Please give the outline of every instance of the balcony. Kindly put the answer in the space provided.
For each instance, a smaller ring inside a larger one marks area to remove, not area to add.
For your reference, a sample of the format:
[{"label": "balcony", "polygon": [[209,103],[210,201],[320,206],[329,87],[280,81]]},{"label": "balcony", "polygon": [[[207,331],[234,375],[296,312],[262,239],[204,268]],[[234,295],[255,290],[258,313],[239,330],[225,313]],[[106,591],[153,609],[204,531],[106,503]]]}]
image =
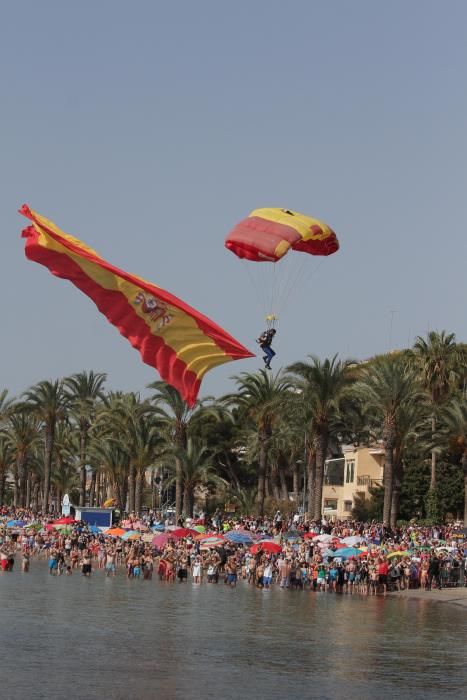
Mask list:
[{"label": "balcony", "polygon": [[382,484],[382,479],[375,479],[368,475],[357,476],[357,486],[362,486],[373,487],[378,486]]}]

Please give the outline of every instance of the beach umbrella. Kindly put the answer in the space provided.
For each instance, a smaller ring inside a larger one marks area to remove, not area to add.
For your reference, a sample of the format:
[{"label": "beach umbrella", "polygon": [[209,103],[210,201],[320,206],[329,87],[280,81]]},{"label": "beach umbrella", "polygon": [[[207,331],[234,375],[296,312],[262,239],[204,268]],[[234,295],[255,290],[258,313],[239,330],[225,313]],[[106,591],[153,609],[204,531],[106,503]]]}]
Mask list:
[{"label": "beach umbrella", "polygon": [[8,528],[12,528],[16,527],[18,528],[22,528],[26,525],[26,521],[16,520],[11,520],[6,523],[6,527]]},{"label": "beach umbrella", "polygon": [[162,523],[158,523],[152,527],[153,532],[164,532],[165,530],[166,529],[164,524]]},{"label": "beach umbrella", "polygon": [[224,544],[226,540],[222,535],[214,535],[212,536],[203,538],[200,542],[200,546],[206,548],[220,546]]},{"label": "beach umbrella", "polygon": [[304,539],[312,539],[317,538],[318,534],[319,533],[309,532],[305,532],[303,536]]},{"label": "beach umbrella", "polygon": [[53,525],[68,525],[77,522],[74,518],[67,516],[58,519],[54,521]]},{"label": "beach umbrella", "polygon": [[281,545],[275,543],[268,540],[262,540],[253,545],[250,549],[250,553],[256,554],[260,551],[275,554],[281,553],[282,549]]},{"label": "beach umbrella", "polygon": [[54,523],[53,528],[55,529],[61,533],[62,534],[71,534],[73,529],[66,525],[55,525]]},{"label": "beach umbrella", "polygon": [[93,525],[89,525],[88,528],[89,531],[94,534],[100,534],[101,532],[101,531],[98,526]]},{"label": "beach umbrella", "polygon": [[125,534],[126,531],[122,528],[118,527],[113,527],[115,528],[109,528],[105,534],[111,536],[116,537],[120,537]]},{"label": "beach umbrella", "polygon": [[329,534],[321,534],[316,536],[316,541],[319,542],[326,542],[326,543],[331,541],[336,538],[335,537]]},{"label": "beach umbrella", "polygon": [[254,542],[254,539],[251,534],[244,531],[240,532],[241,531],[234,531],[232,530],[224,534],[225,539],[233,543],[244,544],[250,544]]},{"label": "beach umbrella", "polygon": [[124,533],[121,537],[121,539],[125,541],[129,540],[133,540],[140,539],[141,535],[141,533],[137,531],[133,530],[129,530]]},{"label": "beach umbrella", "polygon": [[407,551],[395,551],[397,552],[392,552],[387,555],[387,559],[392,558],[396,556],[401,557],[406,557],[410,556],[410,553]]},{"label": "beach umbrella", "polygon": [[152,541],[154,537],[153,533],[144,533],[142,536],[142,541],[146,543],[152,543]]},{"label": "beach umbrella", "polygon": [[350,546],[358,545],[360,543],[365,543],[368,541],[363,536],[357,535],[353,535],[355,536],[351,536],[343,538],[342,541],[345,545]]},{"label": "beach umbrella", "polygon": [[161,533],[157,535],[152,538],[152,545],[158,548],[163,548],[172,537],[171,533],[170,533],[164,532],[166,533]]},{"label": "beach umbrella", "polygon": [[185,538],[190,536],[194,536],[200,533],[196,532],[198,531],[188,528],[177,528],[173,530],[172,531],[172,535],[178,538]]},{"label": "beach umbrella", "polygon": [[197,531],[199,533],[205,533],[206,531],[206,527],[203,525],[195,525],[193,529]]},{"label": "beach umbrella", "polygon": [[334,555],[344,559],[347,558],[359,556],[361,554],[361,550],[354,547],[348,547],[344,548],[339,548]]}]

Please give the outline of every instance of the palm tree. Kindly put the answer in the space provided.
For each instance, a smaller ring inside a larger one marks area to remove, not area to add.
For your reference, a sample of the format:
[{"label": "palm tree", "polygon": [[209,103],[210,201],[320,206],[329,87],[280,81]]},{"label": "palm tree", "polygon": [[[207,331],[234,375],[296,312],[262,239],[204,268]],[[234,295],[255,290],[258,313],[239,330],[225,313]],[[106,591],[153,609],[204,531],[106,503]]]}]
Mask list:
[{"label": "palm tree", "polygon": [[138,393],[131,392],[127,393],[117,392],[111,392],[106,396],[103,404],[100,408],[95,425],[96,433],[92,440],[95,444],[98,434],[101,441],[113,441],[121,444],[129,460],[127,477],[128,481],[128,509],[130,513],[135,511],[136,484],[137,478],[136,465],[131,453],[130,440],[131,424],[135,417],[141,410],[142,404]]},{"label": "palm tree", "polygon": [[417,448],[420,449],[420,432],[426,417],[426,408],[423,403],[415,402],[400,405],[397,419],[396,440],[394,451],[394,466],[393,485],[390,516],[390,524],[391,528],[395,528],[397,523],[404,472],[404,462],[407,449],[417,441]]},{"label": "palm tree", "polygon": [[[163,381],[157,381],[150,384],[148,388],[157,391],[150,399],[155,413],[161,421],[161,428],[165,431],[167,446],[170,451],[174,448],[181,450],[186,449],[189,436],[196,435],[204,419],[209,416],[218,418],[222,410],[217,406],[207,406],[197,402],[191,409],[184,401],[177,390]],[[178,457],[174,457],[177,467],[175,478],[176,504],[176,518],[179,518],[183,510],[187,510],[183,506],[182,465]]]},{"label": "palm tree", "polygon": [[14,490],[16,505],[22,507],[26,507],[27,485],[28,476],[27,473],[27,467],[33,448],[40,442],[39,426],[38,419],[32,414],[23,410],[21,405],[17,405],[11,412],[4,431],[5,438],[9,446],[14,459]]},{"label": "palm tree", "polygon": [[8,416],[10,410],[12,405],[12,400],[8,399],[8,391],[9,390],[5,389],[0,392],[0,426]]},{"label": "palm tree", "polygon": [[123,512],[126,506],[128,487],[128,478],[130,462],[130,456],[122,441],[115,437],[108,436],[97,439],[93,436],[90,442],[89,451],[91,458],[97,463],[101,465],[101,471],[109,476],[112,487],[113,496],[117,503],[118,508]]},{"label": "palm tree", "polygon": [[384,491],[383,524],[390,526],[391,508],[394,472],[394,453],[397,443],[399,425],[402,411],[406,411],[423,399],[423,394],[417,380],[417,370],[403,358],[396,355],[388,355],[377,358],[369,365],[363,368],[360,379],[354,387],[355,395],[361,399],[369,413],[373,418],[380,430],[385,452],[384,475]]},{"label": "palm tree", "polygon": [[107,376],[103,373],[95,373],[91,371],[74,374],[64,380],[64,385],[69,407],[70,416],[75,420],[79,430],[80,485],[79,505],[84,507],[86,499],[86,471],[88,436],[95,414],[96,402],[103,397],[103,386]]},{"label": "palm tree", "polygon": [[331,359],[326,359],[322,362],[315,356],[310,356],[311,362],[296,362],[286,369],[293,375],[294,383],[304,402],[312,425],[315,466],[315,471],[313,501],[313,517],[317,519],[321,518],[324,471],[331,431],[332,422],[338,414],[340,403],[353,380],[353,375],[350,369],[354,364],[351,360],[341,361],[335,356]]},{"label": "palm tree", "polygon": [[440,415],[440,427],[434,437],[434,442],[440,448],[447,449],[452,454],[459,454],[463,471],[464,481],[464,526],[467,527],[467,402],[464,397],[459,398],[455,397],[449,404],[445,406]]},{"label": "palm tree", "polygon": [[[426,340],[418,335],[413,350],[413,356],[416,364],[422,373],[423,383],[429,395],[432,408],[431,423],[431,431],[433,436],[436,430],[436,416],[437,412],[448,396],[456,378],[455,369],[458,352],[454,333],[447,334],[443,331],[430,331]],[[436,484],[436,450],[433,449],[431,455],[431,469],[430,490],[434,491]]]},{"label": "palm tree", "polygon": [[280,372],[274,375],[263,370],[254,374],[244,372],[234,378],[238,388],[237,393],[224,396],[222,401],[228,405],[239,407],[239,411],[251,420],[258,437],[259,445],[259,464],[258,475],[257,508],[259,515],[264,515],[265,479],[268,463],[268,453],[273,432],[281,411],[290,398],[291,382]]},{"label": "palm tree", "polygon": [[173,461],[171,467],[174,473],[176,479],[179,472],[181,476],[181,482],[184,493],[184,501],[185,513],[187,517],[193,517],[194,501],[194,496],[196,489],[209,483],[226,485],[226,482],[217,475],[213,465],[212,456],[207,446],[197,441],[192,438],[188,438],[186,448],[175,448],[172,454]]},{"label": "palm tree", "polygon": [[148,403],[143,403],[134,406],[134,410],[128,413],[126,424],[126,448],[129,452],[131,464],[134,468],[136,476],[134,511],[138,514],[141,510],[144,480],[146,471],[153,465],[161,451],[164,443],[161,431],[161,422],[157,419]]},{"label": "palm tree", "polygon": [[5,484],[8,471],[11,467],[11,465],[14,460],[13,451],[6,435],[0,433],[0,506],[4,505],[5,491]]},{"label": "palm tree", "polygon": [[50,485],[55,436],[57,423],[65,417],[67,404],[67,399],[62,380],[50,381],[45,380],[38,383],[24,393],[27,409],[33,412],[40,422],[44,435],[44,477],[42,511],[48,513],[49,505]]}]

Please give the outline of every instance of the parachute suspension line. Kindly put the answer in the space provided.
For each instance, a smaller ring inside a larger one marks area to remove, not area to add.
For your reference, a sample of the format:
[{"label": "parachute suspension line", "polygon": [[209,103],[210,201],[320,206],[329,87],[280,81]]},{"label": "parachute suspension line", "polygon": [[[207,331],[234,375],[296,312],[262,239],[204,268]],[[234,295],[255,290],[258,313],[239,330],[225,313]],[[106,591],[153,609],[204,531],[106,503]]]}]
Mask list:
[{"label": "parachute suspension line", "polygon": [[309,261],[304,261],[297,273],[294,280],[292,282],[282,300],[282,303],[279,309],[279,313],[281,313],[283,309],[295,287],[302,284],[305,280],[310,280],[319,270],[322,264],[324,263],[325,257],[322,257],[318,264],[308,273],[306,269],[306,263]]},{"label": "parachute suspension line", "polygon": [[262,317],[264,313],[267,313],[267,302],[265,289],[265,285],[258,284],[258,282],[254,275],[253,275],[248,263],[245,259],[240,259],[245,270],[250,280],[250,282],[255,293],[255,299]]},{"label": "parachute suspension line", "polygon": [[267,310],[268,315],[274,316],[276,299],[276,294],[277,290],[276,288],[278,283],[276,271],[276,263],[272,263],[272,281],[271,288],[270,301],[269,306]]}]

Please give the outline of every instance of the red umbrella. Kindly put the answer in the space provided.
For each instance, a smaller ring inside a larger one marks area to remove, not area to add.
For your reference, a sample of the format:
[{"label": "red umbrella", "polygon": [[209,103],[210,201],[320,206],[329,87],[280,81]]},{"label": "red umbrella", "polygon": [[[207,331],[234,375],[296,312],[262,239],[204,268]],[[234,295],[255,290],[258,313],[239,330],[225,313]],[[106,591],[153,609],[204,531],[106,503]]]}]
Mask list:
[{"label": "red umbrella", "polygon": [[172,531],[171,530],[171,535],[178,538],[183,538],[191,536],[195,536],[199,534],[198,531],[188,528],[178,528]]},{"label": "red umbrella", "polygon": [[282,549],[281,545],[280,545],[268,540],[264,541],[261,541],[253,545],[250,549],[250,553],[256,554],[260,551],[262,551],[273,554],[281,553]]},{"label": "red umbrella", "polygon": [[319,534],[317,533],[311,532],[307,532],[303,535],[304,539],[310,539],[315,537]]},{"label": "red umbrella", "polygon": [[155,546],[159,548],[163,548],[167,543],[170,538],[171,540],[172,533],[168,532],[165,532],[158,535],[157,535],[152,538],[152,542],[153,546]]},{"label": "red umbrella", "polygon": [[73,518],[69,516],[65,516],[60,518],[56,520],[51,524],[56,525],[65,525],[72,524],[76,522],[78,522]]}]

